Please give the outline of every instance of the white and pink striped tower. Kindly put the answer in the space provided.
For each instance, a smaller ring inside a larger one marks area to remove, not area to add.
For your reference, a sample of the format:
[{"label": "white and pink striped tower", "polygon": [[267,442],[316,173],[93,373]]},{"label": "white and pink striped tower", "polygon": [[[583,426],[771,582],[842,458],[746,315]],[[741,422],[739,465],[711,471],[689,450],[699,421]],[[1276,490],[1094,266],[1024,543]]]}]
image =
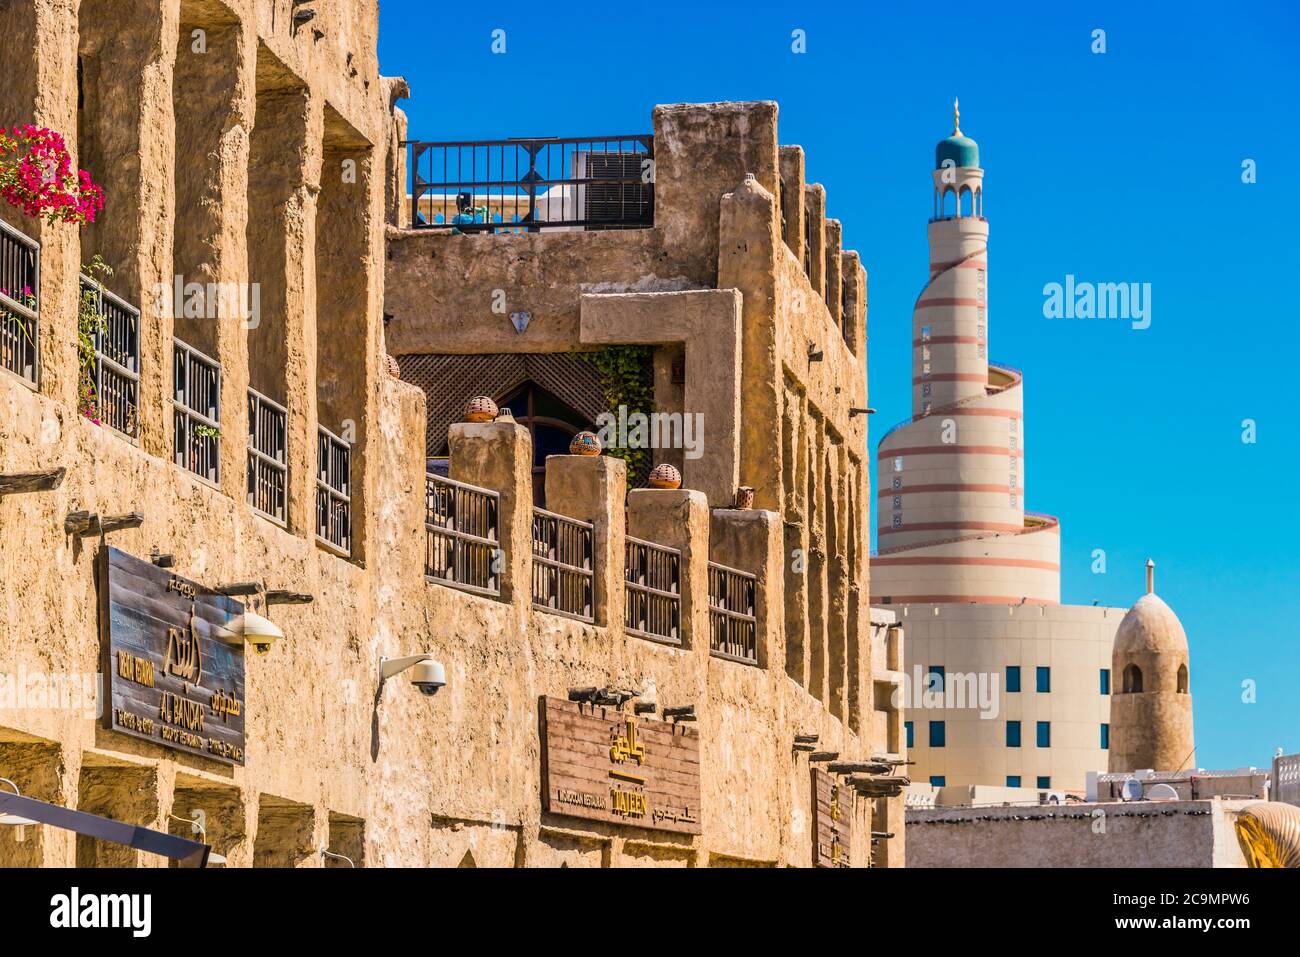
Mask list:
[{"label": "white and pink striped tower", "polygon": [[878,447],[878,553],[871,563],[872,602],[893,604],[967,602],[998,604],[1059,604],[1059,522],[1053,517],[1025,512],[1025,440],[1021,371],[989,362],[988,224],[984,212],[978,144],[961,133],[955,100],[953,134],[937,144],[934,172],[934,210],[928,229],[930,250],[929,279],[915,304],[912,321],[913,417],[885,434]]}]

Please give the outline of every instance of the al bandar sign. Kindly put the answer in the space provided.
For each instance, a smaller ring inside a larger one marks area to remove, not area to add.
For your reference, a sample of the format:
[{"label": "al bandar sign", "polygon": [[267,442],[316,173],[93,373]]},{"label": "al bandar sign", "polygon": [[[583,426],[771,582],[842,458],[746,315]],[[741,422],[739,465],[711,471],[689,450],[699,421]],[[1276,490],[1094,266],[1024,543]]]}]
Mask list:
[{"label": "al bandar sign", "polygon": [[105,728],[229,765],[243,765],[245,749],[245,655],[242,642],[232,637],[232,624],[245,613],[243,604],[111,547],[100,548],[96,565],[103,672],[107,677],[108,693],[104,716]]},{"label": "al bandar sign", "polygon": [[542,785],[544,810],[554,814],[677,833],[701,834],[700,801],[700,740],[697,728],[658,720],[640,718],[630,712],[543,696],[539,702],[542,742]]}]

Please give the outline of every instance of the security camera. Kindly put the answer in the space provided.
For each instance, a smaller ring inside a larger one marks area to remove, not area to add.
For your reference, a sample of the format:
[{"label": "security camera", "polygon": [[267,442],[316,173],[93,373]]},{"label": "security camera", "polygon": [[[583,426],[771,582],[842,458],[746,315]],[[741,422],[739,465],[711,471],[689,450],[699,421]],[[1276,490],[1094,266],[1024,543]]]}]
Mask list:
[{"label": "security camera", "polygon": [[422,654],[393,659],[379,658],[380,682],[381,687],[387,679],[407,670],[412,670],[411,682],[423,695],[431,697],[446,684],[445,668],[429,654]]},{"label": "security camera", "polygon": [[250,647],[259,656],[268,654],[275,642],[284,638],[284,632],[272,621],[252,611],[246,611],[243,616],[232,621],[229,629],[222,629],[219,633],[222,638],[231,644],[237,645],[242,642]]},{"label": "security camera", "polygon": [[414,667],[411,682],[424,696],[434,696],[438,690],[446,684],[445,671],[441,664],[430,657],[417,663]]}]

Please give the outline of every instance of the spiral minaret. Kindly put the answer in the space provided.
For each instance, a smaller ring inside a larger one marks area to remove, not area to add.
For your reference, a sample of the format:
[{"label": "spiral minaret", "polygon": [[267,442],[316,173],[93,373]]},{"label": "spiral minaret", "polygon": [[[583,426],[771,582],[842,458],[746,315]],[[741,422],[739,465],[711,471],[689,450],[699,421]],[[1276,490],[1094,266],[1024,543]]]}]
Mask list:
[{"label": "spiral minaret", "polygon": [[984,215],[979,146],[960,132],[958,107],[954,101],[954,133],[936,145],[933,215],[928,227],[930,253],[929,278],[914,307],[912,321],[913,417],[886,433],[878,447],[878,553],[871,563],[872,603],[924,603],[1059,604],[1059,524],[1054,517],[1025,512],[1025,440],[1021,371],[989,361],[988,222]]}]

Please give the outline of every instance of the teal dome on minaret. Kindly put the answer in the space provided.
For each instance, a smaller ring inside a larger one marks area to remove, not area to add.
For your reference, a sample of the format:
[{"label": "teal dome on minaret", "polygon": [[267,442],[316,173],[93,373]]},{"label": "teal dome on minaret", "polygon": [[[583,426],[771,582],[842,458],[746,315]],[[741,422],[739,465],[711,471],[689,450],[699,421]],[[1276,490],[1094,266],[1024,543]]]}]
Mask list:
[{"label": "teal dome on minaret", "polygon": [[979,167],[979,148],[975,141],[963,135],[960,131],[958,101],[954,98],[954,131],[952,135],[940,141],[936,146],[935,169],[944,168],[946,161],[951,161],[951,165],[957,167]]}]

